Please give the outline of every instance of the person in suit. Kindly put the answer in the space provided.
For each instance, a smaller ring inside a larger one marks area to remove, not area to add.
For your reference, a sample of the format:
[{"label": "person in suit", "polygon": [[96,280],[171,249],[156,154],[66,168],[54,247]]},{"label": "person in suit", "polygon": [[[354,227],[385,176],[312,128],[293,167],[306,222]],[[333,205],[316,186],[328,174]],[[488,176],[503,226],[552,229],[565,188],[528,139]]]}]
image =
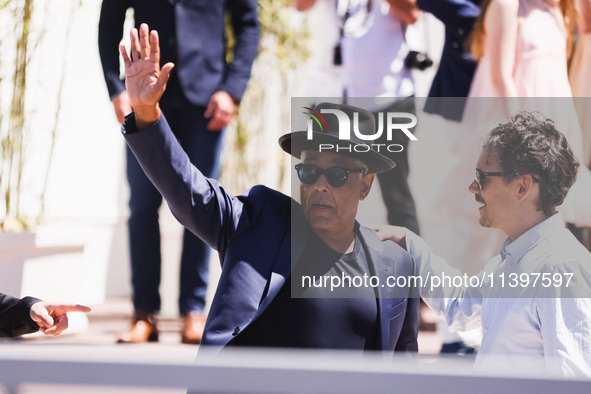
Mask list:
[{"label": "person in suit", "polygon": [[57,336],[68,328],[68,321],[67,312],[90,312],[90,308],[77,304],[60,304],[45,302],[33,297],[15,298],[5,294],[0,293],[0,337],[9,337],[14,338],[22,335],[36,332],[40,330],[46,335]]},{"label": "person in suit", "polygon": [[[423,11],[430,13],[443,23],[445,31],[445,38],[438,68],[434,77],[423,109],[425,113],[433,114],[442,117],[432,121],[440,123],[439,129],[445,130],[450,155],[454,156],[463,136],[462,133],[457,131],[459,123],[462,118],[469,90],[476,67],[476,62],[469,49],[467,43],[476,19],[480,13],[480,0],[417,0],[417,6]],[[442,341],[441,353],[473,354],[475,350],[470,344],[470,336],[478,337],[479,333],[471,333],[466,339],[469,344],[465,343],[462,337],[440,320],[437,324],[437,331]],[[462,265],[463,261],[456,261],[453,251],[444,257],[458,265],[457,267],[464,271],[470,268]],[[446,215],[439,210],[436,214],[444,217],[444,221],[452,221],[456,219],[456,211]],[[448,200],[440,200],[441,204],[446,204]],[[447,227],[441,231],[450,232]]]},{"label": "person in suit", "polygon": [[[428,99],[425,104],[424,112],[438,114],[446,119],[454,121],[461,121],[465,103],[476,67],[476,61],[467,47],[466,42],[472,31],[476,19],[480,13],[479,0],[417,0],[417,6],[422,10],[430,13],[443,23],[445,30],[445,38],[438,68],[432,82],[429,92],[428,97],[435,97],[439,99]],[[451,97],[458,99],[447,99]]]},{"label": "person in suit", "polygon": [[[236,106],[245,91],[252,65],[258,49],[259,32],[256,0],[203,1],[199,0],[103,0],[99,25],[99,50],[106,83],[119,122],[123,123],[125,115],[132,111],[132,106],[120,75],[118,45],[122,37],[123,26],[127,9],[133,7],[136,27],[145,22],[157,28],[162,38],[161,58],[163,62],[173,61],[177,65],[176,72],[171,75],[169,86],[161,101],[161,107],[181,144],[193,163],[209,177],[217,177],[224,130],[234,115]],[[146,177],[132,154],[127,150],[127,177],[130,188],[130,215],[128,224],[134,308],[135,312],[131,329],[119,338],[118,342],[142,342],[159,340],[155,316],[161,305],[159,291],[161,259],[158,211],[163,198]],[[203,314],[208,279],[209,247],[188,231],[184,232],[180,274],[179,311],[183,318],[182,343],[200,343],[205,318]],[[229,64],[226,60],[227,50],[224,18],[228,12],[236,40],[233,49],[233,59]]]},{"label": "person in suit", "polygon": [[[321,131],[313,125],[312,140],[307,140],[308,131],[298,131],[282,136],[279,141],[282,149],[302,161],[296,168],[300,182],[300,204],[277,191],[258,185],[239,197],[231,195],[217,181],[206,177],[193,165],[176,140],[158,104],[173,66],[170,62],[159,68],[159,35],[144,24],[131,34],[131,58],[124,45],[120,46],[126,69],[126,84],[135,112],[128,116],[122,128],[125,139],[148,177],[166,200],[176,218],[187,228],[219,252],[222,270],[215,296],[210,309],[201,345],[220,349],[229,346],[258,346],[400,351],[417,351],[418,298],[412,298],[409,287],[363,286],[348,294],[344,285],[337,297],[330,297],[330,288],[302,283],[306,276],[318,278],[316,282],[341,276],[359,277],[369,273],[384,285],[390,276],[403,277],[413,271],[413,260],[394,242],[380,242],[373,231],[359,225],[355,219],[359,203],[369,192],[376,173],[394,168],[394,162],[372,149],[361,154],[354,149],[364,141],[354,135],[348,140],[339,140],[335,132],[341,126],[337,116],[325,116],[328,131]],[[357,112],[358,128],[364,134],[375,134],[375,119],[370,112],[351,106],[321,102],[314,111],[340,111],[353,120]],[[339,142],[351,147],[351,152],[319,152],[319,143]],[[353,122],[347,122],[352,132]]]}]

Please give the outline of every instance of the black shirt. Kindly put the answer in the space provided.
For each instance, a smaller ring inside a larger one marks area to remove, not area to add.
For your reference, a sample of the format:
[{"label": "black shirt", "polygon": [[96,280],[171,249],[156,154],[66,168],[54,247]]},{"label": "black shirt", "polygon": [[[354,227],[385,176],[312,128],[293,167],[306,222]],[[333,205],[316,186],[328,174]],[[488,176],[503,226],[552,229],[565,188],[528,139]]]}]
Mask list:
[{"label": "black shirt", "polygon": [[[356,231],[354,251],[347,254],[341,254],[334,251],[315,235],[311,234],[302,256],[294,268],[292,273],[265,311],[242,332],[228,344],[233,346],[345,349],[372,350],[376,348],[376,336],[378,319],[377,300],[373,289],[363,286],[350,288],[346,286],[331,290],[331,277],[335,276],[341,279],[345,276],[360,277],[368,273],[368,264],[366,255]],[[302,287],[302,276],[310,276],[312,280],[305,280]]]}]

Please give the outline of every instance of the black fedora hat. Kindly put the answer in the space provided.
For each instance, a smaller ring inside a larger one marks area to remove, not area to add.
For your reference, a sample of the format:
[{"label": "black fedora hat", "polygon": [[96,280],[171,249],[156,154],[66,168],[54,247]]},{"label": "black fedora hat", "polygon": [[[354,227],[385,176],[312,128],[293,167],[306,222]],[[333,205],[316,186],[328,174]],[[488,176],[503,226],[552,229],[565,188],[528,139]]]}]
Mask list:
[{"label": "black fedora hat", "polygon": [[[339,149],[333,152],[362,160],[368,167],[368,172],[379,173],[387,171],[395,167],[395,162],[375,150],[371,145],[371,141],[363,141],[353,131],[354,124],[353,120],[356,112],[358,117],[357,125],[360,133],[366,135],[373,135],[376,131],[374,114],[361,108],[348,105],[325,102],[317,105],[311,112],[318,121],[312,121],[312,139],[308,139],[308,131],[296,131],[279,137],[279,143],[282,149],[300,160],[302,151],[309,150],[319,151],[320,144],[330,144],[334,146],[338,145]],[[336,115],[321,116],[322,110],[337,110],[343,112],[350,120],[350,138],[345,140],[339,139],[339,119]],[[359,145],[358,149],[354,148]]]}]

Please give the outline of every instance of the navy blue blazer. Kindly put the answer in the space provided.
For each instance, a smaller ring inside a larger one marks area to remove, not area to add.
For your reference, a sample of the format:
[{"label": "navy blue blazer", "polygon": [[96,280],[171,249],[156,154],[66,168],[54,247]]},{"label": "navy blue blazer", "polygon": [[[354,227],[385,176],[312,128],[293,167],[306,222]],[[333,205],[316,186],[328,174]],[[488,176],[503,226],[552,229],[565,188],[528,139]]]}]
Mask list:
[{"label": "navy blue blazer", "polygon": [[[429,97],[453,97],[464,98],[468,95],[476,64],[475,60],[466,46],[467,39],[472,31],[474,23],[480,12],[479,4],[481,0],[417,0],[417,6],[421,9],[432,14],[445,25],[445,39],[440,62],[429,92]],[[451,120],[461,121],[465,99],[436,100],[427,100],[425,111],[429,113],[437,113]]]},{"label": "navy blue blazer", "polygon": [[[174,62],[176,75],[185,96],[193,105],[206,106],[212,94],[218,91],[225,91],[236,100],[240,100],[246,88],[253,62],[258,50],[259,30],[256,0],[103,0],[99,24],[99,51],[109,94],[112,99],[126,89],[124,81],[120,79],[120,71],[118,45],[123,34],[123,27],[126,11],[131,6],[134,10],[136,28],[142,23],[147,23],[152,30],[157,30],[160,38],[161,58],[161,66],[167,62]],[[224,16],[228,10],[236,39],[232,63],[226,63],[226,46]]]},{"label": "navy blue blazer", "polygon": [[[192,164],[172,133],[164,116],[147,129],[136,133],[134,114],[130,114],[122,127],[127,142],[146,174],[166,200],[176,218],[187,228],[219,252],[222,269],[220,280],[209,313],[202,344],[221,348],[226,345],[265,310],[290,275],[292,261],[298,261],[304,249],[311,230],[303,215],[299,204],[284,194],[260,185],[239,196],[230,195],[217,181],[205,177]],[[378,288],[378,312],[379,316],[378,349],[417,351],[418,308],[419,298],[409,298],[409,288]],[[361,241],[367,255],[372,274],[380,277],[380,283],[386,283],[387,275],[408,276],[413,274],[414,262],[408,253],[391,241],[381,242],[372,230],[361,227]]]},{"label": "navy blue blazer", "polygon": [[40,301],[39,299],[31,297],[26,297],[22,299],[16,298],[0,293],[0,337],[15,337],[29,333],[36,332],[39,330],[39,326],[30,318],[30,309],[33,304]]}]

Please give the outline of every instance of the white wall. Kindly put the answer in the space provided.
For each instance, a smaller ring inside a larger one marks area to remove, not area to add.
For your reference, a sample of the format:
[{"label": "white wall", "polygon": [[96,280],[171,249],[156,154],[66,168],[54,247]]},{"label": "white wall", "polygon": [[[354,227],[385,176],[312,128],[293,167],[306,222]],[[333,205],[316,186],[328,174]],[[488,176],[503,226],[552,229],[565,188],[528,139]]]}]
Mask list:
[{"label": "white wall", "polygon": [[[124,143],[110,103],[102,75],[97,46],[97,31],[100,1],[65,1],[36,2],[33,16],[31,37],[40,37],[38,46],[32,51],[27,80],[26,122],[27,126],[22,206],[26,216],[35,217],[40,213],[40,195],[44,185],[45,175],[48,170],[45,213],[35,230],[38,234],[37,244],[41,246],[62,245],[83,245],[85,251],[31,259],[25,264],[22,291],[48,298],[68,298],[77,297],[77,301],[94,303],[103,301],[107,287],[114,293],[128,294],[125,271],[111,277],[123,279],[114,286],[105,286],[110,261],[119,261],[121,265],[127,266],[125,244],[119,240],[125,236],[122,225],[125,217],[126,185],[124,181]],[[48,166],[52,131],[58,109],[58,95],[62,74],[64,75],[52,164]],[[77,290],[73,296],[57,283],[65,283]],[[3,57],[4,67],[7,63],[11,53],[4,53]]]}]

